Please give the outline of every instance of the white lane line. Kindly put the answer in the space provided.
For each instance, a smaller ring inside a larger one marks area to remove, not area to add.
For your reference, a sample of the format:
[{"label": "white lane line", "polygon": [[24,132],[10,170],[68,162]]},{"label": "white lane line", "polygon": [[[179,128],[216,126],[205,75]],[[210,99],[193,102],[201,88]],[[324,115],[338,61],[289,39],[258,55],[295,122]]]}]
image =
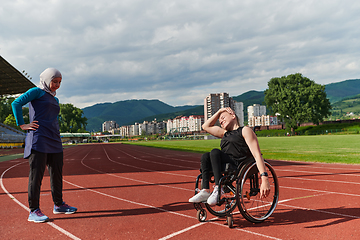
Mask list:
[{"label": "white lane line", "polygon": [[[132,204],[141,206],[158,210],[166,213],[173,214],[178,216],[185,217],[191,219],[196,219],[196,217],[189,216],[187,215],[157,207],[151,205],[133,201],[125,199],[108,194],[95,190],[84,187],[68,181],[64,180],[63,181],[71,185],[97,194],[117,200],[123,201]],[[244,232],[255,235],[260,236],[271,239],[275,239],[279,240],[279,238],[277,238],[269,236],[254,232],[238,228],[234,228],[239,231]],[[215,222],[214,222],[210,221],[204,222],[204,224],[207,223],[216,224],[216,225],[228,228],[228,227],[223,224]],[[192,229],[196,227],[189,227],[187,231],[191,230]],[[195,226],[197,227],[203,224],[196,224]],[[182,233],[186,231],[182,230],[178,232]],[[174,236],[180,234],[180,233],[174,235]],[[215,218],[213,219],[217,219],[219,218]]]},{"label": "white lane line", "polygon": [[360,216],[356,216],[344,214],[332,212],[322,210],[307,208],[295,206],[285,204],[281,203],[278,204],[280,205],[292,208],[304,210],[317,212],[322,213],[333,215],[344,217],[358,219],[360,219]]},{"label": "white lane line", "polygon": [[[184,168],[188,168],[190,170],[198,170],[199,168],[190,167],[177,165],[172,164],[164,163],[153,161],[143,159],[130,154],[116,148],[113,148],[116,150],[123,153],[124,154],[138,160],[151,163],[154,164],[156,164],[168,166]],[[103,148],[105,152],[106,152],[104,148]]]},{"label": "white lane line", "polygon": [[356,174],[350,173],[349,174],[345,173],[335,173],[319,172],[305,171],[301,171],[292,169],[292,170],[283,169],[279,168],[280,169],[276,169],[276,171],[294,172],[302,173],[306,173],[306,175],[313,174],[315,174],[319,176],[351,176],[360,177],[360,174]]},{"label": "white lane line", "polygon": [[[3,177],[6,172],[15,167],[19,165],[28,162],[26,161],[19,163],[5,170],[2,174],[0,178],[0,183],[3,190],[10,198],[11,199],[28,212],[31,210],[19,201],[11,194],[8,192],[3,183]],[[64,229],[55,224],[51,222],[47,222],[45,223],[59,231],[63,234],[67,236],[72,239],[77,240],[82,240]]]},{"label": "white lane line", "polygon": [[[194,179],[196,178],[196,176],[192,176],[188,175],[180,174],[166,172],[154,170],[144,168],[126,164],[115,161],[110,158],[106,150],[103,148],[104,151],[109,161],[110,161],[117,164],[133,168],[138,169],[149,172],[153,172],[170,175],[177,176],[186,177],[190,177]],[[119,151],[133,158],[141,161],[145,161],[148,162],[153,163],[153,162],[141,159],[131,155],[125,152],[118,150]],[[158,163],[156,164],[164,165],[166,164]],[[176,166],[179,167],[183,167],[181,166]],[[196,169],[191,169],[194,170],[198,170]],[[175,166],[177,165],[172,165]]]},{"label": "white lane line", "polygon": [[[65,182],[76,187],[96,193],[107,197],[122,201],[127,202],[131,204],[143,206],[148,208],[152,208],[157,210],[176,215],[188,218],[195,219],[197,218],[195,217],[190,216],[183,214],[182,214],[157,207],[142,203],[136,202],[129,200],[113,196],[113,195],[108,194],[81,186],[70,182],[65,180],[62,180]],[[269,239],[273,239],[280,240],[280,239],[254,232],[242,229],[236,229],[236,230],[254,235],[261,236]],[[95,171],[99,172],[113,176],[118,177],[120,177],[116,175],[110,174],[97,170],[86,165],[84,163],[85,158],[90,154],[88,153],[82,158],[81,162],[84,166],[89,168]],[[219,223],[213,222],[211,220],[203,223],[208,223],[215,224],[222,227],[228,227],[224,225]],[[108,155],[105,149],[103,148],[104,151],[108,159],[109,160],[113,162],[109,156]],[[159,172],[157,171],[142,168],[142,170],[144,170],[154,172]],[[181,230],[180,233],[174,235],[174,236],[179,234],[185,232],[185,230]],[[189,227],[187,231],[188,231],[194,228],[195,227]],[[146,182],[144,183],[150,184],[150,182],[142,181],[140,182]],[[162,185],[160,186],[167,187],[172,187],[170,186]],[[140,181],[138,180],[128,178],[130,180],[131,180]],[[199,226],[203,224],[201,224],[196,224],[196,226]],[[137,167],[129,165],[128,166],[137,168]],[[132,155],[126,154],[127,155],[133,157]],[[194,190],[190,190],[186,189],[188,191],[192,191]],[[217,219],[219,218],[215,218],[213,219]],[[114,162],[117,163],[119,162]]]},{"label": "white lane line", "polygon": [[360,185],[360,182],[353,182],[341,181],[333,180],[319,179],[315,179],[299,177],[281,177],[278,179],[294,179],[299,180],[312,181],[327,182],[336,183],[347,184],[351,184]]},{"label": "white lane line", "polygon": [[293,187],[280,186],[280,188],[285,188],[295,190],[310,191],[326,193],[336,194],[337,195],[347,196],[360,197],[360,195],[359,194],[355,194],[339,192],[335,192],[322,190],[312,189],[303,188]]},{"label": "white lane line", "polygon": [[203,222],[196,224],[187,228],[181,230],[173,233],[167,236],[161,238],[158,240],[166,240],[181,234],[185,232],[189,231],[206,223],[207,222]]}]

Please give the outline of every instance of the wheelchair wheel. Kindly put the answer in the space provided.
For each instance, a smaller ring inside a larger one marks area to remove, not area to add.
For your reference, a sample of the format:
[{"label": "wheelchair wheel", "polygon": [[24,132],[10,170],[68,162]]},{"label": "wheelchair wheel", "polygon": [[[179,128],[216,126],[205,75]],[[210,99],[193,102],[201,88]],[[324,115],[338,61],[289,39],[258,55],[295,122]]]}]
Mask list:
[{"label": "wheelchair wheel", "polygon": [[199,222],[205,222],[207,217],[207,213],[205,209],[199,209],[197,212],[197,218]]},{"label": "wheelchair wheel", "polygon": [[278,201],[279,195],[279,188],[277,176],[274,170],[270,164],[265,161],[266,171],[267,171],[270,185],[270,195],[266,198],[260,199],[260,190],[261,178],[255,162],[251,162],[244,165],[240,172],[238,180],[237,179],[236,194],[238,207],[240,212],[246,220],[254,223],[258,223],[262,222],[268,218],[274,211],[276,207]]},{"label": "wheelchair wheel", "polygon": [[[211,206],[205,202],[205,206],[212,215],[220,217],[226,217],[230,213],[236,208],[236,198],[235,193],[236,195],[236,189],[232,184],[228,183],[223,186],[223,190],[221,192],[220,202],[218,204]],[[213,189],[214,185],[214,183],[210,181],[210,188]]]},{"label": "wheelchair wheel", "polygon": [[[236,191],[236,188],[231,185],[226,185],[225,187],[224,185],[224,190],[221,196],[222,201],[216,205],[212,206],[211,206],[206,203],[204,203],[205,206],[208,211],[213,215],[219,217],[225,217],[230,213],[236,208],[236,199],[235,195]],[[199,192],[202,187],[201,185],[202,179],[201,173],[197,178],[195,186],[195,194]],[[210,177],[210,189],[213,189],[214,185],[214,178],[212,174]]]}]

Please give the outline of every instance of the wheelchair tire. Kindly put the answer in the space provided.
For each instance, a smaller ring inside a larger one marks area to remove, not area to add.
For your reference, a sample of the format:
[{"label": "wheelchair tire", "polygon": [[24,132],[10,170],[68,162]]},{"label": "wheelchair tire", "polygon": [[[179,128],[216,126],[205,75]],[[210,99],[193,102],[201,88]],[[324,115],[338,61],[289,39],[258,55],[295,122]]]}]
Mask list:
[{"label": "wheelchair tire", "polygon": [[[236,188],[234,187],[228,187],[229,189],[228,190],[230,191],[225,191],[226,197],[232,197],[233,199],[223,203],[212,206],[211,206],[205,202],[204,203],[205,206],[208,211],[213,215],[219,217],[225,217],[230,213],[236,208],[236,198],[235,196],[236,192]],[[202,177],[200,173],[196,180],[195,187],[195,195],[202,188],[201,185]],[[211,175],[210,182],[210,188],[212,189],[214,185],[213,175],[212,177]]]},{"label": "wheelchair tire", "polygon": [[229,215],[236,207],[236,198],[235,196],[236,192],[236,188],[232,186],[226,185],[222,187],[226,187],[228,191],[224,191],[221,196],[222,199],[226,199],[222,202],[212,206],[206,203],[205,204],[206,209],[213,215],[219,217],[225,217]]},{"label": "wheelchair tire", "polygon": [[262,222],[268,218],[274,211],[277,205],[279,197],[279,186],[277,176],[272,166],[266,161],[265,162],[266,172],[267,170],[270,186],[270,195],[266,198],[260,199],[260,190],[261,178],[255,162],[254,161],[248,163],[243,166],[240,172],[239,177],[237,180],[236,192],[237,204],[240,212],[245,219],[253,223],[258,223]]},{"label": "wheelchair tire", "polygon": [[207,213],[205,209],[199,209],[197,212],[197,218],[199,222],[205,222],[207,217]]}]

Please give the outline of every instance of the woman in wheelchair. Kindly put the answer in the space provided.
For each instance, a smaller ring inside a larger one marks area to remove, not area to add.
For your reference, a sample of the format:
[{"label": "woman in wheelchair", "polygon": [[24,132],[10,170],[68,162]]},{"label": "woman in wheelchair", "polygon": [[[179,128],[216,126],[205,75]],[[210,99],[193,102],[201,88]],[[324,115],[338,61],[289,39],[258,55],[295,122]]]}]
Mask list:
[{"label": "woman in wheelchair", "polygon": [[[222,166],[224,166],[227,162],[237,166],[243,161],[250,158],[254,158],[261,177],[260,198],[266,198],[270,192],[270,184],[268,179],[268,175],[266,171],[264,160],[261,154],[257,138],[252,129],[248,127],[240,127],[240,126],[237,116],[231,108],[221,108],[210,118],[202,125],[203,129],[207,132],[216,137],[221,138],[221,150],[217,149],[214,149],[210,152],[204,154],[201,159],[202,185],[202,190],[188,200],[189,202],[196,203],[204,202],[206,201],[208,205],[216,205],[217,203],[219,191],[219,181],[221,177]],[[210,173],[213,172],[215,183],[214,189],[212,193],[210,193],[209,183]],[[221,127],[215,125],[218,119]]]}]

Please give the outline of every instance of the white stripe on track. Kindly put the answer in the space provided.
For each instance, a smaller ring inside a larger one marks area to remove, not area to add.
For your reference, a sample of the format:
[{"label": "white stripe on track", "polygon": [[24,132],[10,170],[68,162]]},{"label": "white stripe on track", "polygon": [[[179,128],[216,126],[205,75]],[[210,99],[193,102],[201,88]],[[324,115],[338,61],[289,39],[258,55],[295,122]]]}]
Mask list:
[{"label": "white stripe on track", "polygon": [[286,188],[294,190],[311,191],[315,192],[319,192],[335,194],[340,195],[347,196],[360,197],[360,195],[359,194],[355,194],[339,192],[335,192],[323,190],[311,189],[304,188],[292,187],[280,186],[280,188]]},{"label": "white stripe on track", "polygon": [[[64,180],[63,181],[69,184],[78,188],[93,192],[107,197],[126,202],[131,204],[143,206],[148,208],[152,208],[157,210],[176,215],[192,219],[197,219],[196,217],[190,216],[172,211],[171,211],[150,205],[129,200],[121,198],[108,194],[81,186],[71,182]],[[254,235],[259,236],[270,239],[281,240],[281,239],[269,236],[254,232],[238,228],[233,228],[236,230]],[[98,170],[97,170],[86,165],[83,162],[90,152],[89,152],[82,158],[81,162],[84,166],[98,172],[103,172]],[[214,222],[213,223],[210,219],[209,221],[203,223],[209,223],[228,228],[227,226],[220,223]],[[110,161],[112,161],[104,148],[103,149],[107,157]],[[152,170],[140,168],[143,170],[154,172],[161,172]],[[182,233],[186,231],[182,230],[176,234],[172,236],[174,236]],[[112,176],[119,177],[119,176],[112,174],[104,173]],[[192,229],[196,227],[189,227],[187,231]],[[134,166],[128,165],[128,166],[136,168],[138,168]],[[197,224],[194,226],[199,226],[203,224]],[[120,164],[123,164],[114,161],[113,162]],[[129,179],[135,181],[140,181],[133,179]],[[126,154],[130,157],[132,155]],[[141,181],[147,183],[149,184],[149,182]],[[165,185],[160,185],[163,186],[167,186]],[[217,219],[219,218],[215,218],[213,219]],[[132,157],[135,158],[137,157]]]},{"label": "white stripe on track", "polygon": [[[171,175],[176,176],[187,177],[196,178],[196,176],[192,176],[188,175],[178,174],[166,172],[154,170],[144,168],[126,164],[115,161],[110,158],[106,150],[103,148],[104,151],[109,161],[110,161],[117,164],[133,168],[138,169],[149,172],[155,172],[163,174]],[[131,155],[125,152],[118,150],[118,151],[122,152],[127,155],[135,159],[142,161],[146,161],[152,163],[151,161],[141,159]],[[162,163],[158,163],[156,164],[160,164]],[[195,170],[197,169],[193,169],[191,170]],[[182,166],[177,166],[180,167]]]},{"label": "white stripe on track", "polygon": [[344,214],[332,212],[322,210],[307,208],[295,206],[285,204],[281,203],[278,204],[280,205],[292,208],[304,210],[317,212],[322,213],[344,217],[351,218],[360,219],[360,216],[356,216]]},{"label": "white stripe on track", "polygon": [[[132,204],[154,209],[171,214],[192,219],[196,219],[196,217],[190,216],[176,212],[157,207],[147,204],[136,202],[134,201],[121,198],[108,194],[98,191],[81,186],[65,180],[62,180],[65,182],[69,184],[78,188],[93,192],[110,198],[126,202]],[[233,228],[236,230],[263,237],[270,239],[274,239],[279,240],[281,239],[269,236],[254,232],[238,228]],[[215,222],[209,221],[203,223],[209,223],[228,228],[226,225],[219,223]],[[178,232],[178,234],[172,233],[176,235],[177,235],[186,231],[182,230]],[[192,227],[189,227],[188,230],[192,230]],[[201,225],[197,224],[196,223],[196,227]],[[214,218],[217,219],[219,218]]]},{"label": "white stripe on track", "polygon": [[[11,199],[28,212],[31,210],[19,201],[11,194],[8,192],[3,183],[3,177],[6,172],[15,167],[19,165],[27,162],[28,161],[23,161],[25,162],[18,163],[7,169],[3,172],[0,178],[0,183],[3,190],[10,198]],[[82,240],[64,229],[55,224],[51,222],[47,222],[45,223],[54,228],[63,234],[67,236],[72,239],[77,240]]]},{"label": "white stripe on track", "polygon": [[315,179],[299,177],[281,177],[281,179],[293,179],[300,180],[311,181],[318,182],[316,181],[336,183],[347,184],[351,184],[360,185],[360,182],[353,182],[341,181],[333,180],[319,179]]},{"label": "white stripe on track", "polygon": [[351,173],[347,174],[348,173],[337,173],[317,172],[307,171],[291,170],[284,169],[278,168],[280,169],[276,169],[276,171],[294,172],[302,173],[306,173],[306,175],[312,174],[316,174],[318,176],[351,176],[360,177],[360,174],[355,174]]},{"label": "white stripe on track", "polygon": [[207,222],[202,222],[197,224],[196,224],[189,227],[173,233],[169,235],[159,239],[160,240],[165,240],[169,239],[173,237],[181,234],[188,231],[200,226],[206,223]]}]

